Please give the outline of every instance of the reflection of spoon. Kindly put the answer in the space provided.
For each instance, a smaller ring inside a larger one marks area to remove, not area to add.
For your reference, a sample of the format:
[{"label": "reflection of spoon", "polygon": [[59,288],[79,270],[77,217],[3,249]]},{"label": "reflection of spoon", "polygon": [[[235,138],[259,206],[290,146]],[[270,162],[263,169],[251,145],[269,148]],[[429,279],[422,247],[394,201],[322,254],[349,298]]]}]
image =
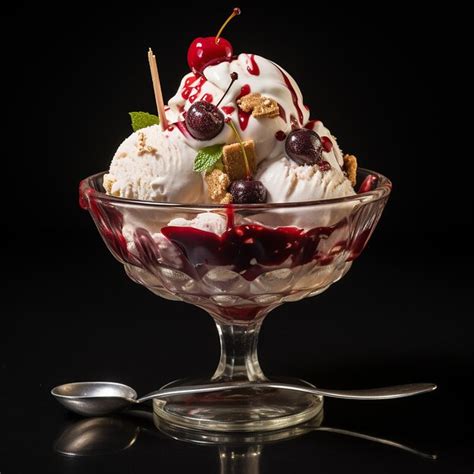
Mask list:
[{"label": "reflection of spoon", "polygon": [[321,426],[323,415],[322,411],[314,418],[306,423],[282,430],[257,433],[215,433],[181,429],[170,425],[157,416],[149,412],[135,410],[128,413],[129,416],[97,417],[79,421],[67,427],[55,442],[55,450],[60,453],[72,456],[85,456],[100,455],[118,452],[130,448],[136,442],[140,432],[157,436],[164,435],[168,438],[203,445],[211,445],[218,446],[220,451],[220,462],[227,464],[237,462],[223,453],[237,452],[234,450],[242,447],[241,453],[248,453],[253,457],[258,457],[262,450],[262,446],[293,439],[314,431],[319,432],[326,432],[359,438],[402,450],[426,459],[435,460],[437,456],[419,451],[394,441],[342,429]]},{"label": "reflection of spoon", "polygon": [[437,460],[437,455],[425,453],[393,441],[356,432],[354,432],[342,429],[326,427],[319,427],[313,430],[318,431],[334,433],[353,437],[375,442],[399,449],[419,456],[428,459],[433,460]]},{"label": "reflection of spoon", "polygon": [[57,440],[54,447],[56,451],[62,454],[73,456],[77,455],[86,456],[118,452],[126,449],[134,444],[140,431],[140,428],[135,421],[124,417],[96,417],[74,423],[65,429]]},{"label": "reflection of spoon", "polygon": [[63,405],[70,410],[82,415],[91,416],[106,415],[155,398],[164,398],[179,395],[202,393],[255,387],[264,388],[271,388],[296,391],[327,397],[358,400],[380,400],[406,397],[433,391],[437,388],[435,384],[427,383],[410,384],[364,390],[337,390],[314,388],[309,386],[267,382],[249,383],[220,383],[163,389],[150,393],[138,399],[136,392],[130,387],[122,384],[110,382],[79,382],[61,385],[52,389],[51,394]]}]

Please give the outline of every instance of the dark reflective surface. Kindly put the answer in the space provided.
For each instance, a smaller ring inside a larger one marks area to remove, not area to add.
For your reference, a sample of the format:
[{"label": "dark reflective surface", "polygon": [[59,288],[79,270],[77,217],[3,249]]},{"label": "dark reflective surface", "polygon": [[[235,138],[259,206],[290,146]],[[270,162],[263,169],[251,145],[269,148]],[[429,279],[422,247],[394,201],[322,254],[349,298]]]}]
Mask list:
[{"label": "dark reflective surface", "polygon": [[[311,421],[289,429],[258,434],[246,433],[225,434],[221,433],[207,433],[181,429],[168,425],[151,412],[134,411],[123,415],[107,418],[99,417],[71,422],[64,430],[54,444],[54,450],[59,454],[76,458],[77,467],[81,464],[80,457],[101,456],[131,449],[141,450],[140,445],[145,437],[155,438],[155,444],[163,443],[168,437],[174,440],[204,447],[214,446],[219,465],[220,473],[246,473],[259,474],[268,462],[264,453],[272,445],[283,443],[315,433],[313,453],[315,464],[325,458],[325,441],[332,436],[335,448],[342,437],[342,445],[347,437],[390,448],[387,452],[389,458],[397,459],[399,455],[398,450],[426,460],[434,461],[438,458],[436,454],[423,452],[395,441],[349,430],[327,426],[324,422],[322,413]],[[304,461],[311,461],[309,457]]]},{"label": "dark reflective surface", "polygon": [[451,409],[443,410],[441,406],[450,399],[442,390],[435,394],[391,403],[359,403],[327,399],[325,413],[311,421],[290,429],[260,434],[244,433],[227,434],[186,431],[168,425],[147,410],[135,410],[111,417],[82,418],[68,413],[46,396],[43,405],[44,411],[24,417],[25,423],[14,423],[9,434],[9,449],[2,461],[5,472],[26,472],[36,464],[53,473],[146,472],[179,472],[242,473],[256,474],[267,473],[302,472],[307,468],[326,473],[352,472],[377,473],[416,472],[420,473],[469,472],[471,461],[470,443],[471,425],[451,397]]}]

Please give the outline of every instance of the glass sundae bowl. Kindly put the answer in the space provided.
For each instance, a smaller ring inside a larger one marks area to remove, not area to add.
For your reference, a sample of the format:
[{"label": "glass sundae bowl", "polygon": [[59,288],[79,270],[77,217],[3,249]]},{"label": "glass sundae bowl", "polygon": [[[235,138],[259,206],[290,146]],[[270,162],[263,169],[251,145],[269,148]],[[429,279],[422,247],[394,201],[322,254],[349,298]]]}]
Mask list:
[{"label": "glass sundae bowl", "polygon": [[[208,383],[233,382],[252,382],[252,386],[228,391],[177,396],[165,400],[154,399],[154,413],[167,422],[180,427],[218,431],[262,431],[280,429],[311,419],[322,410],[323,397],[297,392],[259,387],[259,382],[276,379],[266,377],[259,366],[257,348],[259,330],[266,315],[281,304],[320,294],[347,273],[355,259],[361,254],[380,217],[390,193],[391,183],[385,176],[359,168],[357,179],[364,192],[344,198],[296,203],[232,205],[191,205],[138,201],[114,197],[105,193],[102,185],[104,172],[82,180],[80,187],[80,205],[89,211],[104,241],[115,258],[123,264],[129,277],[163,298],[190,303],[207,311],[216,323],[221,345],[221,355],[215,374],[209,379],[174,381],[166,387]],[[309,384],[299,379],[293,383]]]}]

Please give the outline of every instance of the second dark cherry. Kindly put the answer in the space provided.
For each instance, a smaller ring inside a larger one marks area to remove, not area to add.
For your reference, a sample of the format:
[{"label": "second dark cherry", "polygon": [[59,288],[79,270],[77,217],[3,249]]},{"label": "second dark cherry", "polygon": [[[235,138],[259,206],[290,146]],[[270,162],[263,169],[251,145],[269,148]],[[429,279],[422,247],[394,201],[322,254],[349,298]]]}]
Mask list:
[{"label": "second dark cherry", "polygon": [[299,165],[313,165],[319,162],[322,158],[323,147],[322,144],[321,139],[317,133],[312,130],[303,128],[291,131],[286,138],[285,149],[288,156]]},{"label": "second dark cherry", "polygon": [[229,192],[232,194],[234,204],[243,204],[266,203],[267,191],[263,184],[259,181],[250,179],[243,179],[241,180],[237,180],[232,182],[229,188]]},{"label": "second dark cherry", "polygon": [[195,139],[203,141],[206,140],[210,140],[218,135],[222,130],[224,126],[225,118],[223,114],[215,105],[205,101],[198,101],[191,106],[187,112],[185,121],[188,131]]}]

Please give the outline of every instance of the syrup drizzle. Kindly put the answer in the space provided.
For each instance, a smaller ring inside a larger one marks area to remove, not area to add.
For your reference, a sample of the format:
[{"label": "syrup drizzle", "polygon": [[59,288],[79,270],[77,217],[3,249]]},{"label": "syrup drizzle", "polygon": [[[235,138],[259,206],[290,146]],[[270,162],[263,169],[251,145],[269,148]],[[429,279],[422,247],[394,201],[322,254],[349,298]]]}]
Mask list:
[{"label": "syrup drizzle", "polygon": [[206,93],[202,96],[201,100],[204,101],[206,101],[210,103],[214,102],[213,101],[213,96],[211,94],[207,93]]},{"label": "syrup drizzle", "polygon": [[316,123],[320,121],[318,120],[309,120],[304,126],[304,128],[311,130],[314,130]]},{"label": "syrup drizzle", "polygon": [[248,54],[249,62],[250,62],[247,66],[247,70],[251,75],[255,75],[256,76],[260,75],[260,70],[254,56],[256,56],[254,54],[250,54],[249,56]]},{"label": "syrup drizzle", "polygon": [[325,152],[329,152],[332,150],[333,146],[333,144],[329,137],[325,136],[322,136],[321,139],[321,143],[323,148]]},{"label": "syrup drizzle", "polygon": [[225,106],[221,107],[222,110],[225,114],[230,115],[235,111],[235,108],[232,106]]},{"label": "syrup drizzle", "polygon": [[[181,92],[182,99],[189,100],[192,104],[196,100],[201,91],[203,84],[207,81],[205,77],[201,76],[193,75],[186,80]],[[194,91],[195,91],[193,95],[189,95]],[[197,84],[196,82],[197,79]]]},{"label": "syrup drizzle", "polygon": [[296,92],[288,76],[277,66],[281,73],[284,79],[285,83],[291,94],[294,106],[295,106],[298,116],[300,125],[304,124],[303,123],[303,113],[298,103],[298,97]]},{"label": "syrup drizzle", "polygon": [[182,98],[186,100],[188,99],[190,95],[193,88],[192,85],[198,78],[198,76],[193,74],[190,77],[186,79],[183,87],[181,93]]},{"label": "syrup drizzle", "polygon": [[368,175],[361,184],[358,190],[358,194],[368,192],[376,188],[378,182],[378,178],[374,175]]},{"label": "syrup drizzle", "polygon": [[286,123],[286,112],[284,108],[279,104],[278,103],[279,109],[279,115],[282,120]]}]

